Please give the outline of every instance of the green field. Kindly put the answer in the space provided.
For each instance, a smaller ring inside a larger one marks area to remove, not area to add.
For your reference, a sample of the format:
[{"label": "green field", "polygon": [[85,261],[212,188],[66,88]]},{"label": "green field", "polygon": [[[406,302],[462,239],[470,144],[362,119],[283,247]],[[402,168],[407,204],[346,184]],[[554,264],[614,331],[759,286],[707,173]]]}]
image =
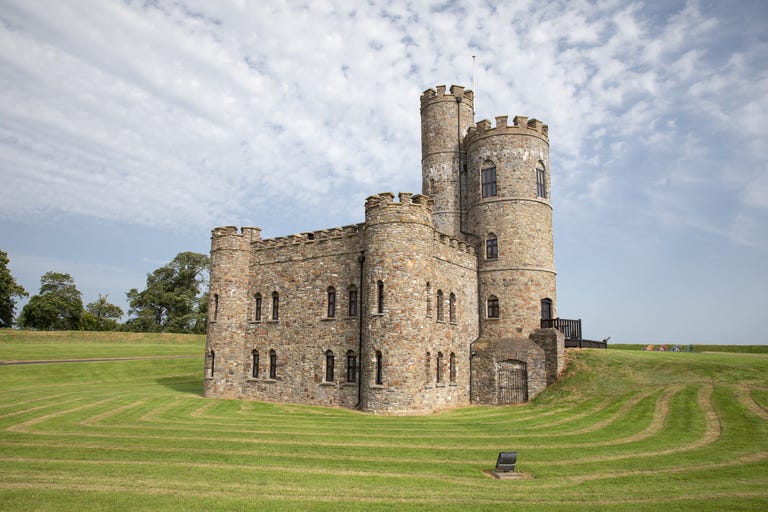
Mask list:
[{"label": "green field", "polygon": [[[186,336],[74,333],[24,333],[0,331],[0,360],[167,356],[200,356],[196,357],[0,366],[0,510],[330,510],[448,510],[658,511],[663,510],[730,511],[768,509],[768,355],[731,353],[666,353],[614,350],[569,351],[571,362],[564,378],[533,402],[517,407],[469,407],[427,416],[407,417],[374,416],[341,409],[201,398],[203,337]],[[487,476],[500,450],[518,450],[522,481],[496,480]]]}]

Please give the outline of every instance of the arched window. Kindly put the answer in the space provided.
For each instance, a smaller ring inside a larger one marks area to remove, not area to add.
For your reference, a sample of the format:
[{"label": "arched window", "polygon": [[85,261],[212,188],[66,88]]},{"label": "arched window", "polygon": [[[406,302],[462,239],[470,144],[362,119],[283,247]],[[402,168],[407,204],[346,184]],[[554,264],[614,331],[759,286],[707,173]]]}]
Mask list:
[{"label": "arched window", "polygon": [[262,297],[260,293],[256,293],[254,296],[254,321],[261,321],[262,309]]},{"label": "arched window", "polygon": [[348,316],[356,316],[358,309],[358,294],[357,287],[353,284],[348,287]]},{"label": "arched window", "polygon": [[274,291],[272,294],[272,320],[276,321],[279,317],[279,296],[278,292]]},{"label": "arched window", "polygon": [[486,259],[494,259],[498,258],[498,241],[496,235],[493,233],[489,233],[486,240]]},{"label": "arched window", "polygon": [[353,383],[357,381],[357,358],[355,353],[351,349],[346,354],[346,381],[349,383]]},{"label": "arched window", "polygon": [[213,298],[213,311],[212,320],[215,321],[217,320],[219,305],[219,295],[214,293]]},{"label": "arched window", "polygon": [[437,290],[437,300],[436,304],[437,318],[438,321],[444,321],[444,315],[443,300],[444,298],[442,290]]},{"label": "arched window", "polygon": [[334,372],[335,360],[333,352],[330,350],[325,351],[325,382],[334,382]]},{"label": "arched window", "polygon": [[254,349],[252,352],[252,377],[254,378],[258,378],[259,376],[259,351]]},{"label": "arched window", "polygon": [[449,296],[449,320],[452,324],[456,322],[456,297],[455,293],[451,292]]},{"label": "arched window", "polygon": [[546,320],[552,320],[552,300],[548,298],[541,299],[541,319]]},{"label": "arched window", "polygon": [[431,286],[430,282],[426,282],[426,315],[427,317],[431,317],[432,313],[432,307],[431,290]]},{"label": "arched window", "polygon": [[376,385],[383,385],[383,368],[382,353],[379,351],[375,351],[375,381]]},{"label": "arched window", "polygon": [[329,319],[335,317],[336,299],[336,292],[334,287],[331,286],[327,288],[327,315]]},{"label": "arched window", "polygon": [[456,381],[456,362],[455,353],[451,352],[449,358],[449,378],[451,383],[455,383]]},{"label": "arched window", "polygon": [[487,300],[487,318],[499,318],[499,299],[495,296],[491,295]]},{"label": "arched window", "polygon": [[425,373],[426,383],[430,382],[432,378],[431,365],[431,354],[428,350],[426,353],[425,364]]},{"label": "arched window", "polygon": [[436,379],[437,383],[443,383],[443,353],[438,351],[436,362]]},{"label": "arched window", "polygon": [[269,379],[276,379],[277,359],[275,350],[270,350],[269,355]]},{"label": "arched window", "polygon": [[546,182],[545,167],[543,161],[539,160],[536,167],[536,175],[537,193],[537,197],[547,198]]},{"label": "arched window", "polygon": [[481,171],[482,195],[483,198],[495,196],[497,195],[496,180],[496,166],[490,160],[483,163]]},{"label": "arched window", "polygon": [[377,311],[380,315],[384,313],[384,283],[380,279],[377,283]]}]

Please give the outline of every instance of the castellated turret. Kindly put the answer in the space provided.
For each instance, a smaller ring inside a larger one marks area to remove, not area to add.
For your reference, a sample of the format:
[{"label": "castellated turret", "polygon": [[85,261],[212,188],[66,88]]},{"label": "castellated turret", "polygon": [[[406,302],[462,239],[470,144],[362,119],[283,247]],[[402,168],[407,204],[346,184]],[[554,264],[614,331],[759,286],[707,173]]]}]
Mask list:
[{"label": "castellated turret", "polygon": [[486,119],[470,129],[466,138],[468,174],[468,230],[480,240],[479,263],[480,298],[485,310],[481,318],[481,337],[525,337],[540,327],[541,317],[555,318],[555,272],[550,185],[548,127],[539,121],[518,116],[509,125],[506,116],[496,117],[495,128]]},{"label": "castellated turret", "polygon": [[422,191],[435,201],[433,217],[436,229],[455,238],[461,238],[463,177],[466,159],[462,141],[468,130],[473,125],[474,93],[459,86],[453,85],[447,95],[445,86],[439,86],[434,89],[427,89],[421,96],[422,176]]},{"label": "castellated turret", "polygon": [[240,381],[244,364],[240,348],[244,342],[246,329],[246,314],[249,301],[248,292],[248,282],[242,278],[248,275],[251,252],[251,243],[260,239],[260,228],[244,227],[240,232],[233,226],[213,229],[211,240],[208,331],[207,345],[211,345],[212,339],[217,341],[215,348],[210,346],[206,352],[205,370],[207,378],[203,386],[206,395],[225,396],[237,396]]}]

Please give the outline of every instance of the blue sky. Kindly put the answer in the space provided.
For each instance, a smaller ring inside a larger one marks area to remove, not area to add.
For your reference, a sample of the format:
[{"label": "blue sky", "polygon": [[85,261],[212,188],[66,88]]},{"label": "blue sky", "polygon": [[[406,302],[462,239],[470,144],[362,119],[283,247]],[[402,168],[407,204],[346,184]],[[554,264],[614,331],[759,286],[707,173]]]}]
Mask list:
[{"label": "blue sky", "polygon": [[9,253],[11,273],[32,293],[38,292],[40,275],[50,270],[72,274],[87,303],[104,294],[126,309],[125,291],[145,286],[146,274],[187,250],[208,253],[210,229],[223,225],[259,225],[267,237],[362,222],[365,196],[384,191],[420,191],[419,94],[435,85],[473,85],[472,55],[476,56],[476,120],[502,115],[535,117],[549,124],[559,316],[583,319],[585,336],[618,342],[767,343],[765,324],[768,295],[768,2],[649,1],[371,2],[48,1],[0,0],[0,249]]}]

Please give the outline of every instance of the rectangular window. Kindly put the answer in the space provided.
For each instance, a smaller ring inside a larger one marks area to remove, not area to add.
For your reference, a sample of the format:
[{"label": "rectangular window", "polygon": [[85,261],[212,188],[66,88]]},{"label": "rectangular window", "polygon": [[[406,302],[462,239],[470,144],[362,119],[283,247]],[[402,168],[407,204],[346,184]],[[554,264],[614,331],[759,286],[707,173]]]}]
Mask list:
[{"label": "rectangular window", "polygon": [[255,303],[254,320],[257,321],[261,321],[262,307],[262,298],[260,294],[256,294],[255,297]]},{"label": "rectangular window", "polygon": [[214,293],[213,298],[213,316],[212,320],[215,321],[217,320],[219,305],[219,295]]},{"label": "rectangular window", "polygon": [[335,289],[331,287],[328,289],[327,310],[327,315],[329,319],[335,317],[335,308],[336,296]]},{"label": "rectangular window", "polygon": [[537,192],[537,196],[543,198],[547,198],[546,186],[545,177],[545,170],[543,165],[544,164],[540,162],[536,169]]},{"label": "rectangular window", "polygon": [[278,320],[279,316],[279,296],[277,292],[273,292],[272,297],[272,320]]},{"label": "rectangular window", "polygon": [[496,167],[492,166],[481,170],[482,190],[482,196],[483,198],[495,196],[497,195],[496,184]]},{"label": "rectangular window", "polygon": [[384,284],[380,279],[377,283],[377,296],[378,298],[377,311],[380,315],[384,313]]},{"label": "rectangular window", "polygon": [[357,359],[356,355],[352,353],[347,353],[347,369],[346,367],[347,374],[347,382],[352,383],[356,382],[357,378]]},{"label": "rectangular window", "polygon": [[357,289],[349,289],[349,303],[348,312],[349,316],[357,316]]},{"label": "rectangular window", "polygon": [[333,382],[334,380],[335,359],[332,351],[326,351],[326,363],[325,382]]},{"label": "rectangular window", "polygon": [[376,351],[375,356],[375,367],[376,365],[375,381],[376,385],[383,385],[383,369],[382,354],[380,351]]},{"label": "rectangular window", "polygon": [[498,239],[494,236],[489,236],[486,241],[486,259],[494,259],[498,258]]},{"label": "rectangular window", "polygon": [[276,379],[276,352],[273,350],[271,350],[269,356],[270,361],[269,368],[269,378],[272,379]]},{"label": "rectangular window", "polygon": [[253,350],[252,353],[252,377],[254,378],[258,378],[259,376],[259,354],[257,350]]}]

